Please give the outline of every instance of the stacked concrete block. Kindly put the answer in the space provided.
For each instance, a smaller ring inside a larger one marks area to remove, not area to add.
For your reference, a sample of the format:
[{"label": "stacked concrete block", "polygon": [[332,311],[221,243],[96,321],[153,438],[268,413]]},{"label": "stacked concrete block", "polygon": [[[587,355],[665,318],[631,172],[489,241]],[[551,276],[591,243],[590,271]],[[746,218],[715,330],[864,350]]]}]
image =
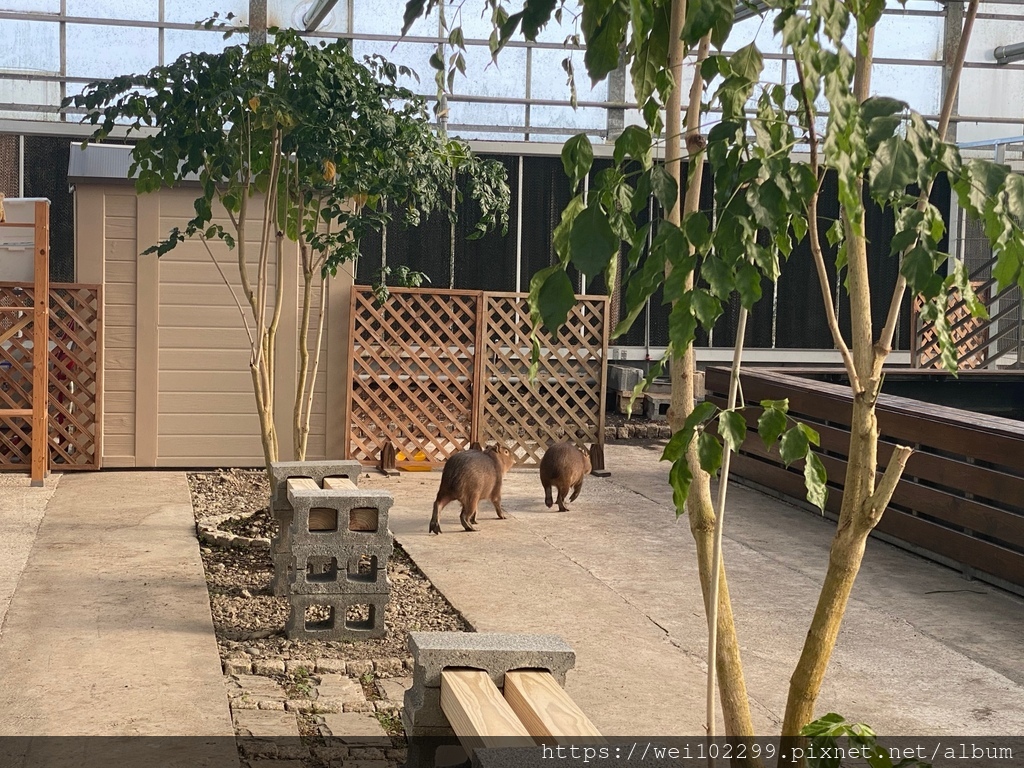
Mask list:
[{"label": "stacked concrete block", "polygon": [[[271,504],[278,522],[278,535],[271,544],[275,565],[274,594],[289,597],[291,611],[286,627],[287,636],[294,639],[349,640],[382,637],[385,633],[384,615],[389,595],[387,564],[393,550],[393,538],[388,528],[388,514],[393,502],[393,496],[385,491],[358,489],[357,483],[361,466],[355,462],[292,462],[272,465],[275,491]],[[325,478],[347,477],[354,485],[350,488],[336,489],[288,486],[288,479],[308,478],[321,487]]]},{"label": "stacked concrete block", "polygon": [[277,532],[271,543],[271,553],[274,564],[274,577],[270,588],[275,596],[284,597],[290,593],[290,585],[294,577],[294,560],[291,549],[291,530],[294,513],[287,497],[287,480],[304,478],[313,480],[321,488],[325,478],[336,477],[350,479],[357,487],[362,469],[361,463],[354,461],[295,461],[271,463],[272,486],[270,511],[277,524]]}]

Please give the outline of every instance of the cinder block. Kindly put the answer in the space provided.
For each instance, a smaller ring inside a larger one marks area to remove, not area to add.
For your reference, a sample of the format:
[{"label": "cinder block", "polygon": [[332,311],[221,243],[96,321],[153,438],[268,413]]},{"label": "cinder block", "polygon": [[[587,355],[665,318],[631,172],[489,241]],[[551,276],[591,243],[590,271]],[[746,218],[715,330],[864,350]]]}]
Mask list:
[{"label": "cinder block", "polygon": [[521,669],[539,669],[549,671],[559,684],[564,686],[566,674],[575,664],[575,652],[560,636],[504,633],[421,632],[410,632],[408,644],[414,660],[413,689],[439,688],[441,671],[448,667],[468,667],[486,671],[499,689],[503,686],[506,671]]},{"label": "cinder block", "polygon": [[[381,490],[359,490],[354,492],[319,490],[298,490],[287,493],[294,515],[290,528],[290,546],[293,551],[301,544],[307,546],[319,541],[330,541],[332,546],[369,543],[389,540],[388,513],[394,502],[392,493]],[[373,529],[359,526],[366,522],[367,517]]]},{"label": "cinder block", "polygon": [[291,586],[294,576],[294,566],[295,560],[292,552],[285,552],[272,554],[272,558],[274,563],[274,575],[271,581],[270,589],[273,595],[280,597],[285,597],[289,595],[291,590]]},{"label": "cinder block", "polygon": [[[387,576],[388,559],[393,553],[393,538],[389,533],[386,539],[366,544],[346,544],[338,545],[328,541],[315,541],[311,544],[297,544],[292,553],[294,577],[290,580],[291,590],[297,594],[370,593],[387,593],[390,586]],[[365,556],[369,561],[369,572],[360,574],[360,562]]]},{"label": "cinder block", "polygon": [[610,391],[632,391],[637,384],[644,379],[644,371],[639,368],[613,364],[609,364],[607,370],[607,386]]},{"label": "cinder block", "polygon": [[346,477],[358,486],[360,475],[363,470],[362,466],[358,461],[342,460],[328,460],[326,461],[305,461],[275,462],[271,463],[271,475],[274,492],[272,495],[271,510],[287,506],[286,492],[288,478],[310,478],[322,487],[324,478],[331,477]]},{"label": "cinder block", "polygon": [[[385,611],[389,596],[385,593],[339,593],[327,595],[293,594],[289,595],[291,610],[286,626],[286,633],[289,639],[318,640],[358,640],[378,638],[385,636]],[[369,618],[366,622],[349,623],[346,618],[348,607],[360,605],[369,605]],[[324,620],[313,623],[306,621],[306,610],[315,606],[322,606],[330,615]]]}]

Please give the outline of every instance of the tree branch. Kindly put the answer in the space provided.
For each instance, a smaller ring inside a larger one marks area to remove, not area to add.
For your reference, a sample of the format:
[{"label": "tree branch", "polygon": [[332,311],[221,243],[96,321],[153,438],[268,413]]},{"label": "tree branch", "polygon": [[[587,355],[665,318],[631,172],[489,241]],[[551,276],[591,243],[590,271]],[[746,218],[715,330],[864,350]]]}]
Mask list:
[{"label": "tree branch", "polygon": [[814,121],[814,113],[807,95],[802,65],[797,57],[795,62],[801,89],[804,110],[807,117],[810,154],[811,169],[819,180],[819,186],[809,200],[807,208],[808,214],[808,239],[818,278],[828,326],[837,349],[840,353],[851,384],[855,391],[860,391],[860,381],[852,355],[842,336],[839,325],[820,241],[818,225],[818,202],[822,175],[819,163],[818,150],[818,139]]},{"label": "tree branch", "polygon": [[222,268],[211,249],[206,238],[201,235],[199,239],[204,245],[224,283],[228,289],[239,311],[242,318],[244,327],[250,343],[251,348],[255,345],[255,340],[253,335],[249,328],[245,312]]},{"label": "tree branch", "polygon": [[875,526],[888,505],[902,476],[908,461],[914,451],[910,447],[897,445],[883,474],[871,496],[866,499],[863,510],[865,522],[869,525],[869,530]]},{"label": "tree branch", "polygon": [[[970,0],[957,52],[951,71],[937,129],[941,139],[945,140],[955,103],[968,45],[979,6],[979,0]],[[885,324],[878,340],[875,345],[874,376],[878,376],[891,350],[900,311],[907,286],[905,277],[899,273],[893,292]],[[918,203],[918,210],[923,211],[930,197],[932,184],[928,184],[928,189],[921,191]],[[901,261],[907,254],[912,246],[908,246],[901,256]]]}]

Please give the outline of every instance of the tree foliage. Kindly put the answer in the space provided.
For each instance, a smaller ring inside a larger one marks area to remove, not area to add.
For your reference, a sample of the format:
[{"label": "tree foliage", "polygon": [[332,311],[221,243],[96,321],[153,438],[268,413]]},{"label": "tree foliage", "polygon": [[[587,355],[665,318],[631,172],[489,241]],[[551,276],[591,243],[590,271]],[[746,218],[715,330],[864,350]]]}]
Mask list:
[{"label": "tree foliage", "polygon": [[[381,230],[396,215],[403,224],[414,225],[436,210],[454,216],[452,201],[470,195],[480,213],[472,235],[478,237],[495,227],[507,230],[510,194],[501,163],[476,159],[466,144],[433,131],[423,99],[398,84],[398,77],[414,74],[376,55],[357,63],[344,42],[309,44],[296,31],[273,28],[270,43],[232,45],[218,53],[192,52],[146,73],[93,83],[65,103],[86,109],[86,120],[98,127],[91,140],[100,141],[122,122],[137,136],[130,170],[141,193],[184,182],[199,182],[193,217],[144,252],[164,255],[188,238],[200,238],[221,270],[208,242],[218,240],[237,252],[243,302],[236,299],[251,342],[250,364],[266,462],[277,460],[279,446],[274,408],[274,361],[283,294],[286,241],[298,243],[303,284],[301,315],[298,332],[299,367],[293,418],[293,447],[296,458],[304,458],[324,325],[326,282],[342,264],[356,260],[364,235]],[[314,286],[321,286],[316,338],[310,346]],[[258,240],[255,266],[249,264],[248,239]],[[394,275],[415,284],[424,276],[403,271]],[[252,226],[260,228],[258,238],[246,237]],[[216,16],[203,24],[208,28],[221,23]],[[228,28],[225,38],[241,30]]]},{"label": "tree foliage", "polygon": [[[965,267],[940,250],[946,223],[927,195],[937,177],[945,173],[967,214],[981,219],[999,261],[994,273],[1001,287],[1024,284],[1024,182],[1006,166],[962,157],[935,126],[901,100],[867,96],[874,30],[886,0],[768,0],[775,34],[795,64],[796,79],[789,87],[764,80],[764,56],[754,43],[732,41],[736,2],[727,0],[522,0],[522,10],[510,13],[501,0],[483,0],[495,23],[494,54],[517,32],[530,41],[551,19],[568,14],[583,31],[587,72],[597,82],[622,63],[628,70],[643,121],[614,138],[613,165],[591,176],[587,193],[580,182],[592,171],[594,152],[585,134],[571,138],[561,156],[574,193],[554,234],[555,264],[533,275],[529,300],[535,322],[554,329],[563,323],[574,299],[566,271],[571,264],[590,278],[603,272],[606,287],[622,283],[625,309],[613,337],[624,334],[659,288],[670,307],[668,352],[652,366],[647,381],[661,374],[666,362],[681,363],[700,326],[710,331],[733,296],[749,311],[760,299],[763,280],[776,281],[797,245],[807,243],[812,254],[833,341],[843,358],[854,397],[850,452],[840,520],[825,580],[803,653],[792,678],[783,734],[793,739],[809,721],[868,536],[885,509],[912,449],[899,446],[878,478],[878,429],[874,410],[905,290],[924,299],[923,317],[935,325],[945,368],[956,370],[956,356],[946,312],[950,292],[959,292],[977,317],[986,311],[972,290]],[[726,449],[735,450],[747,437],[746,420],[737,410],[690,402],[686,412],[673,415],[675,433],[664,452],[678,514],[682,514],[696,472],[717,473]],[[679,84],[671,64],[674,44],[668,21],[685,8],[680,37],[695,67],[699,99],[690,102],[708,120],[706,136],[697,131],[698,115],[688,114],[686,140],[689,179],[653,159],[653,148],[663,139],[668,146],[679,137],[666,135],[665,109]],[[820,436],[807,425],[791,422],[786,401],[764,401],[756,424],[766,448],[777,444],[786,466],[803,459],[808,499],[823,509],[826,501],[825,468],[815,453]],[[901,269],[883,328],[872,327],[868,260],[897,259]],[[852,344],[840,331],[823,252],[826,244],[837,247],[837,266],[851,301]],[[889,247],[866,243],[864,194],[893,215],[897,229]],[[712,179],[714,204],[704,211],[690,201],[677,225],[665,217],[706,166]],[[819,215],[818,202],[825,174],[836,175],[841,214],[834,222]],[[436,5],[438,0],[408,0],[404,29]],[[705,514],[694,530],[701,559],[714,515]],[[834,717],[810,736],[833,739],[846,726]],[[662,211],[648,224],[638,216],[653,195]],[[723,707],[729,723],[727,683],[741,689],[742,674],[723,681]]]}]

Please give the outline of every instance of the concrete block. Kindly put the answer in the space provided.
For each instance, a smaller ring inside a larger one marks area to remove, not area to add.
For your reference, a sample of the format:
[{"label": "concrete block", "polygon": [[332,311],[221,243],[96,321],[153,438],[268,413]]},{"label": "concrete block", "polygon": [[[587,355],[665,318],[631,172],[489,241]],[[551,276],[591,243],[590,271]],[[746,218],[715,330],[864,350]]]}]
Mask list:
[{"label": "concrete block", "polygon": [[295,560],[294,555],[290,552],[272,554],[274,565],[274,574],[271,580],[270,590],[274,596],[281,597],[285,597],[289,595],[291,591],[291,584],[294,578]]},{"label": "concrete block", "polygon": [[[289,639],[316,640],[360,640],[384,637],[385,633],[385,611],[388,600],[388,594],[358,593],[348,593],[325,595],[308,595],[292,593],[289,597],[291,610],[286,625],[286,634]],[[369,618],[365,621],[349,621],[346,617],[349,607],[369,605]],[[306,622],[306,610],[315,606],[321,607],[326,616],[323,620]]]},{"label": "concrete block", "polygon": [[[311,539],[311,543],[297,543],[292,554],[294,562],[291,566],[290,590],[297,594],[373,593],[386,594],[391,586],[387,576],[387,565],[389,557],[393,554],[393,538],[389,533],[387,539],[375,541],[369,544],[345,544],[323,539]],[[369,571],[360,574],[360,560],[365,557],[369,559]]]},{"label": "concrete block", "polygon": [[499,688],[503,687],[505,671],[521,669],[542,669],[550,672],[559,684],[564,686],[566,674],[575,664],[575,652],[560,636],[503,633],[424,632],[410,632],[408,644],[414,660],[413,688],[440,688],[440,672],[447,667],[465,667],[486,670]]},{"label": "concrete block", "polygon": [[668,417],[668,412],[671,402],[671,395],[649,392],[644,395],[643,404],[643,410],[645,417],[653,421],[665,421]]},{"label": "concrete block", "polygon": [[635,386],[644,379],[644,374],[643,370],[639,368],[619,365],[609,364],[607,371],[607,382],[608,390],[613,392],[622,391],[632,391]]},{"label": "concrete block", "polygon": [[363,470],[362,466],[358,461],[342,460],[328,460],[326,461],[305,461],[275,462],[271,463],[272,486],[274,490],[271,502],[271,509],[287,507],[287,479],[292,478],[310,478],[321,487],[325,477],[346,477],[358,486],[360,476]]},{"label": "concrete block", "polygon": [[[361,544],[388,540],[390,535],[388,531],[388,513],[394,502],[393,496],[390,492],[382,490],[360,490],[353,492],[302,489],[289,493],[288,498],[294,513],[290,528],[290,543],[292,551],[301,543],[323,540],[347,544]],[[374,530],[351,530],[350,517],[354,510],[368,510],[373,510],[376,517],[376,526]],[[310,530],[310,515],[312,510],[317,510],[316,517],[321,526],[327,518],[332,518],[333,527],[328,530]]]}]

